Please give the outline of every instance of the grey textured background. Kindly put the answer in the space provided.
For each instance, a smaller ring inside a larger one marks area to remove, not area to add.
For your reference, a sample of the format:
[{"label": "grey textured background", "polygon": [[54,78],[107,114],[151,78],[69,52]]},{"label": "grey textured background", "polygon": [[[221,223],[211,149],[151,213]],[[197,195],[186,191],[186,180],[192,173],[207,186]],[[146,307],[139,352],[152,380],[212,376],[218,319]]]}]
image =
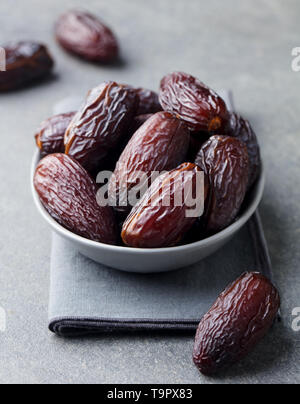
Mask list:
[{"label": "grey textured background", "polygon": [[[227,0],[150,0],[86,0],[85,7],[97,13],[113,27],[120,39],[124,60],[123,66],[99,67],[82,62],[67,55],[55,44],[52,33],[52,25],[57,17],[65,8],[80,5],[81,1],[39,0],[2,0],[0,4],[0,29],[1,41],[36,38],[47,43],[56,60],[56,78],[40,86],[15,93],[0,96],[0,160],[1,164],[0,177],[0,304],[7,311],[7,331],[0,334],[0,383],[7,383],[169,383],[299,383],[300,333],[292,332],[292,308],[300,306],[299,287],[300,226],[299,201],[300,179],[299,175],[300,143],[299,136],[300,94],[299,90],[300,74],[291,70],[291,49],[300,45],[299,26],[300,5],[298,0],[253,0],[249,1]],[[208,379],[200,376],[191,361],[193,338],[186,336],[125,336],[76,340],[63,340],[51,335],[47,329],[47,314],[49,275],[50,233],[46,225],[39,217],[32,203],[29,185],[29,168],[34,148],[33,133],[38,123],[49,115],[53,104],[69,95],[84,94],[91,87],[106,79],[111,79],[156,88],[162,75],[172,70],[184,70],[195,74],[214,88],[230,88],[234,90],[237,108],[250,119],[260,137],[267,173],[267,186],[261,210],[274,265],[275,276],[282,294],[283,323],[275,328],[247,359],[217,378]]]}]

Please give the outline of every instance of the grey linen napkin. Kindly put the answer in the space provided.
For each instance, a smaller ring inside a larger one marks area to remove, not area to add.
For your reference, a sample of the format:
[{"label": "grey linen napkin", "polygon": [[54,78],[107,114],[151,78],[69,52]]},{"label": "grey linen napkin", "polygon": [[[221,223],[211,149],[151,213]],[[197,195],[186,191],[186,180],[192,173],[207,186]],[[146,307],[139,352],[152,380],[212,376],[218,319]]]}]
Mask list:
[{"label": "grey linen napkin", "polygon": [[[60,336],[67,337],[121,331],[188,331],[194,331],[204,313],[208,310],[222,290],[242,273],[246,271],[261,270],[271,277],[271,266],[258,212],[229,244],[212,256],[191,267],[174,272],[162,274],[145,275],[125,273],[100,265],[83,256],[67,241],[53,233],[51,261],[51,275],[49,313],[49,329]],[[70,102],[60,104],[55,112],[66,112]],[[229,93],[222,94],[229,106],[233,105]]]}]

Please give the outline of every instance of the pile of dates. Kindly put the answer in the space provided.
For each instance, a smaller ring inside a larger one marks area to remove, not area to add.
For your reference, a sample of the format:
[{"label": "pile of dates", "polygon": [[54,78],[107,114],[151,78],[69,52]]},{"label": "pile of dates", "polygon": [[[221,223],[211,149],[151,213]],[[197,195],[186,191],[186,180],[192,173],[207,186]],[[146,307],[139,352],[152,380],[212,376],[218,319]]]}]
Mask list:
[{"label": "pile of dates", "polygon": [[[157,248],[174,246],[200,240],[224,229],[236,220],[247,194],[258,178],[261,168],[260,151],[256,136],[248,121],[228,110],[224,101],[221,97],[193,76],[178,71],[162,78],[159,93],[114,82],[105,82],[91,90],[79,110],[52,117],[42,123],[35,137],[43,158],[37,166],[34,181],[35,188],[44,207],[54,219],[66,228],[80,236],[102,243],[140,248]],[[178,206],[172,193],[184,187],[194,192],[198,172],[204,172],[204,211],[193,217],[186,215],[188,207],[183,197],[182,205]],[[154,172],[162,173],[142,192],[138,201],[134,204],[128,199],[129,191],[137,184],[139,172],[144,172],[147,184]],[[99,186],[96,181],[99,172],[113,170],[107,185],[108,202],[105,206],[96,199]],[[164,204],[165,195],[171,189],[170,204]],[[167,184],[174,184],[171,188]]]}]

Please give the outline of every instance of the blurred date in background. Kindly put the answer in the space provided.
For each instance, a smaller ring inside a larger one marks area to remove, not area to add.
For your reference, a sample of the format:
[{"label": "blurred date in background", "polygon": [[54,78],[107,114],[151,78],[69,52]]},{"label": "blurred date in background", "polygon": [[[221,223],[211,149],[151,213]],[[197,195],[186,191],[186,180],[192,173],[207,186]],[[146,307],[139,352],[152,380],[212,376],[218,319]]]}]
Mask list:
[{"label": "blurred date in background", "polygon": [[6,53],[4,48],[0,47],[0,71],[6,71]]}]

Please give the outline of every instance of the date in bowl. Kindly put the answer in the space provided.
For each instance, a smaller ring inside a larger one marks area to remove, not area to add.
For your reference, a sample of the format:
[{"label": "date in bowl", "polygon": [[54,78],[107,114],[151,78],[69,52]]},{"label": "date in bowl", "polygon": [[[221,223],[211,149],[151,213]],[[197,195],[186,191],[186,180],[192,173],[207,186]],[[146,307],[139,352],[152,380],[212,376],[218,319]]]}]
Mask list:
[{"label": "date in bowl", "polygon": [[249,193],[246,201],[236,221],[224,230],[212,236],[197,242],[185,245],[173,247],[156,249],[141,249],[108,245],[86,239],[71,232],[60,225],[50,216],[41,203],[33,185],[33,179],[35,170],[40,158],[40,154],[38,150],[34,156],[32,163],[31,174],[31,186],[35,204],[40,214],[54,232],[70,242],[81,254],[105,266],[124,271],[139,273],[152,273],[165,272],[174,270],[192,265],[213,254],[231,240],[248,221],[257,209],[261,201],[263,195],[265,182],[265,177],[263,168],[258,180]]}]

